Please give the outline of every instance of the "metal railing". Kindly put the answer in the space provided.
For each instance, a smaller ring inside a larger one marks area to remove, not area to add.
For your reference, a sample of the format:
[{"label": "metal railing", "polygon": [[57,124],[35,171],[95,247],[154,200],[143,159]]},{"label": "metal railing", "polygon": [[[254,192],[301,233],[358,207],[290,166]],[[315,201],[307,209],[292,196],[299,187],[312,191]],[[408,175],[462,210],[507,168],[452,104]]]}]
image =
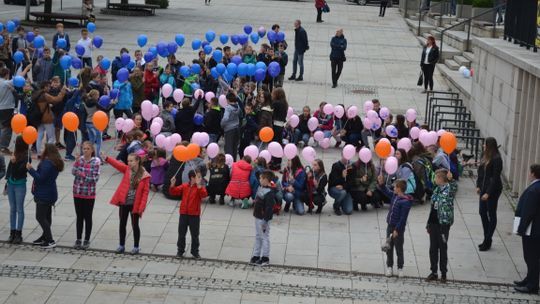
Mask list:
[{"label": "metal railing", "polygon": [[[502,3],[486,11],[479,14],[466,19],[449,27],[447,27],[441,31],[440,45],[439,50],[440,48],[440,54],[442,54],[443,50],[444,36],[448,30],[455,28],[464,24],[468,24],[467,33],[467,38],[465,42],[466,44],[465,51],[470,51],[470,39],[472,24],[472,20],[490,13],[493,13],[493,21],[492,34],[492,38],[496,38],[496,29],[497,21],[496,23],[497,13],[496,13],[499,9],[503,10],[506,6],[506,3]],[[439,57],[439,61],[443,60],[441,55]]]},{"label": "metal railing", "polygon": [[445,4],[449,1],[447,0],[441,0],[443,1],[434,4],[427,8],[422,6],[423,2],[424,1],[420,1],[418,13],[418,21],[417,36],[421,36],[421,24],[423,17],[429,13],[431,9],[436,7],[439,6],[439,13],[440,13],[438,22],[440,27],[442,23],[443,9],[443,5],[441,4]]},{"label": "metal railing", "polygon": [[[440,95],[445,96],[444,98],[448,98],[452,100],[459,100],[459,93],[444,91],[428,91],[426,95],[425,113],[425,117],[428,121],[428,125],[429,124],[429,120],[431,116],[431,107],[434,98],[443,98],[441,97],[436,97]],[[461,100],[461,105],[463,105]]]}]

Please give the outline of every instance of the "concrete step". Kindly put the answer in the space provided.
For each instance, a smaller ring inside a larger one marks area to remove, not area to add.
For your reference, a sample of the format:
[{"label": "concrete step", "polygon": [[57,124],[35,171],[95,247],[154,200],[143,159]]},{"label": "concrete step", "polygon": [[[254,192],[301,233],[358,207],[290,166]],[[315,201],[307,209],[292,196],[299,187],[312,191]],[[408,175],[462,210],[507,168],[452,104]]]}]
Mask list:
[{"label": "concrete step", "polygon": [[466,51],[467,47],[467,42],[469,42],[469,49],[472,49],[472,45],[471,38],[470,36],[468,41],[467,38],[467,33],[463,31],[451,30],[449,30],[444,32],[444,46],[445,48],[448,44],[449,45],[453,47],[462,51]]},{"label": "concrete step", "polygon": [[[459,70],[460,65],[455,61],[452,59],[448,59],[443,63],[451,70],[455,70],[453,71]],[[454,58],[456,57],[458,56],[454,56]]]},{"label": "concrete step", "polygon": [[452,16],[443,15],[441,19],[439,16],[430,14],[425,17],[424,20],[429,24],[436,27],[449,25],[452,22],[456,20],[456,17]]},{"label": "concrete step", "polygon": [[440,39],[441,35],[441,32],[439,30],[435,29],[433,31],[432,29],[429,33],[434,37],[437,39]]},{"label": "concrete step", "polygon": [[463,66],[470,68],[471,64],[471,61],[470,61],[463,56],[454,56],[453,59],[460,67]]},{"label": "concrete step", "polygon": [[[462,51],[454,48],[452,46],[448,45],[445,44],[441,54],[440,55],[442,62],[447,59],[452,59],[454,56],[463,54],[462,53]],[[416,38],[422,46],[425,46],[427,38],[421,36],[417,36]],[[437,45],[440,45],[440,40],[436,39]]]},{"label": "concrete step", "polygon": [[[406,22],[409,27],[414,34],[418,33],[418,20],[405,19]],[[435,27],[426,23],[427,22],[421,22],[420,29],[420,33],[428,32],[434,29],[435,29]]]},{"label": "concrete step", "polygon": [[436,66],[440,73],[444,77],[448,80],[450,87],[452,91],[459,92],[464,100],[470,100],[471,96],[472,84],[473,78],[466,78],[460,73],[456,70],[452,70],[444,64],[437,64]]},{"label": "concrete step", "polygon": [[475,57],[474,53],[470,52],[463,52],[462,56],[464,57],[471,62],[473,62]]}]

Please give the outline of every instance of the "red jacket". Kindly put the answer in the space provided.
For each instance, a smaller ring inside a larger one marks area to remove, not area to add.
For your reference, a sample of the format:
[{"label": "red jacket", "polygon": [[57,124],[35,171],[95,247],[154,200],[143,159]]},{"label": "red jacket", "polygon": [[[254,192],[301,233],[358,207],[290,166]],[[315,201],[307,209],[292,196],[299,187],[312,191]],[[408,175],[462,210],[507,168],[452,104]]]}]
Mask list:
[{"label": "red jacket", "polygon": [[324,7],[325,1],[326,0],[315,0],[315,6],[316,8],[320,8]]},{"label": "red jacket", "polygon": [[[117,206],[124,205],[130,185],[131,171],[129,167],[120,161],[107,156],[106,161],[110,164],[117,170],[122,173],[123,173],[123,177],[119,185],[110,202],[112,204]],[[148,198],[150,182],[150,175],[145,171],[142,178],[137,187],[133,207],[132,213],[137,214],[141,217],[146,207]]]},{"label": "red jacket", "polygon": [[188,183],[184,183],[180,185],[175,187],[171,186],[169,190],[169,194],[175,196],[182,196],[179,213],[182,215],[187,215],[200,216],[201,210],[200,206],[201,206],[202,199],[208,196],[205,186],[200,188],[196,185],[191,185]]},{"label": "red jacket", "polygon": [[153,71],[145,70],[144,75],[144,92],[145,98],[149,99],[149,98],[153,97],[158,94],[159,88],[159,82],[158,78],[154,73]]},{"label": "red jacket", "polygon": [[226,189],[226,195],[227,195],[234,199],[243,199],[251,196],[251,189],[249,181],[250,173],[251,175],[252,165],[243,160],[241,160],[232,164],[231,176],[230,181]]}]

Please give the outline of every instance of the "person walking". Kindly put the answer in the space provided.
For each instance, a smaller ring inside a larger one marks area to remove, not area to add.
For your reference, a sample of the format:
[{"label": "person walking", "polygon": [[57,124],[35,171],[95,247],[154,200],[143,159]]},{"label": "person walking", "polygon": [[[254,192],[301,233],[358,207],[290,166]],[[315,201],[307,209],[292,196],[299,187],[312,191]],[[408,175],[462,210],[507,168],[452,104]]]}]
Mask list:
[{"label": "person walking", "polygon": [[484,235],[484,239],[482,243],[478,245],[480,251],[487,251],[491,248],[492,242],[492,237],[495,231],[497,223],[497,210],[498,200],[502,192],[502,183],[501,176],[503,165],[502,159],[499,152],[496,139],[492,137],[487,137],[484,143],[484,149],[480,165],[478,169],[478,175],[476,183],[476,190],[480,197],[479,204],[479,209]]},{"label": "person walking", "polygon": [[[295,31],[295,50],[293,60],[293,70],[292,75],[287,79],[290,80],[303,81],[304,65],[303,61],[305,52],[309,49],[309,45],[307,33],[301,25],[301,21],[297,19],[294,23]],[[300,69],[298,78],[297,76],[296,78],[297,66],[298,65]]]},{"label": "person walking", "polygon": [[322,19],[323,8],[325,4],[325,0],[315,0],[315,7],[317,11],[317,15],[316,22],[318,23],[320,23],[325,22]]},{"label": "person walking", "polygon": [[388,4],[388,0],[381,0],[380,4],[380,8],[379,17],[384,17],[385,15],[386,8]]},{"label": "person walking", "polygon": [[331,40],[330,44],[331,48],[330,58],[331,64],[332,88],[336,88],[340,76],[343,68],[343,64],[346,60],[345,53],[346,48],[347,50],[347,41],[343,34],[343,29],[338,29],[335,36]]},{"label": "person walking", "polygon": [[519,224],[517,228],[517,234],[522,237],[524,259],[527,266],[527,276],[521,281],[514,281],[514,287],[517,292],[523,293],[538,294],[539,288],[540,258],[540,168],[540,164],[534,164],[530,166],[529,179],[531,183],[520,196],[515,214],[515,221],[519,220]]},{"label": "person walking", "polygon": [[422,52],[420,65],[423,73],[424,81],[424,89],[422,93],[427,93],[428,85],[431,92],[433,89],[433,75],[435,66],[439,59],[439,49],[437,45],[433,36],[428,36],[425,47],[424,47]]},{"label": "person walking", "polygon": [[23,140],[22,136],[18,136],[15,141],[15,150],[9,161],[6,174],[6,185],[10,209],[10,224],[11,232],[7,243],[20,244],[22,241],[22,230],[24,222],[24,204],[26,193],[26,181],[27,173],[26,164],[32,161],[28,156],[28,146]]}]

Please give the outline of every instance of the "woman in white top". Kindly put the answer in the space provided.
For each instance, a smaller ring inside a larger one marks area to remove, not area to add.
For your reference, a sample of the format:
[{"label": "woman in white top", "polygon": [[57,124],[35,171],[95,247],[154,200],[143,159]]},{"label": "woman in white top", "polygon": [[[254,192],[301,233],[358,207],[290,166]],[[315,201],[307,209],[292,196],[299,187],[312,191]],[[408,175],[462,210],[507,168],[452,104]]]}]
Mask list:
[{"label": "woman in white top", "polygon": [[433,76],[435,65],[439,59],[439,49],[437,45],[433,36],[429,36],[427,39],[426,45],[423,49],[420,65],[423,72],[424,78],[424,91],[421,93],[426,93],[429,85],[429,90],[432,91],[433,89]]}]

